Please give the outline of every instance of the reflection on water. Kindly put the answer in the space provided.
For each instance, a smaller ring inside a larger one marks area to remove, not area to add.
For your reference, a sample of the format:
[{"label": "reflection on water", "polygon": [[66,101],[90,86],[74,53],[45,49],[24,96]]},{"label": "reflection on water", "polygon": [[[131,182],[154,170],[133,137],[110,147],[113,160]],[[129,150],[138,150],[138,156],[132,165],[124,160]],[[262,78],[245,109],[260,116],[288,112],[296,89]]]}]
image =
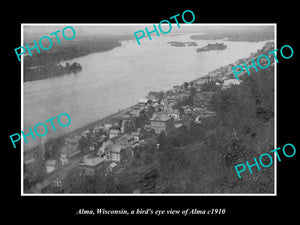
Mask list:
[{"label": "reflection on water", "polygon": [[[224,41],[227,45],[227,49],[218,51],[196,52],[196,49],[217,41],[196,41],[199,45],[195,47],[173,47],[166,43],[169,41],[190,41],[188,33],[187,35],[167,35],[151,40],[145,40],[141,45],[137,45],[135,40],[122,42],[122,46],[106,52],[95,53],[72,60],[82,64],[83,70],[77,74],[68,75],[61,77],[24,83],[24,134],[28,133],[28,127],[33,127],[38,123],[63,113],[68,113],[72,121],[68,127],[61,127],[56,123],[57,132],[53,131],[49,122],[46,138],[55,137],[69,132],[110,114],[133,104],[140,98],[145,97],[150,90],[156,91],[167,90],[186,81],[190,81],[197,78],[205,75],[210,71],[233,62],[240,58],[247,57],[253,52],[262,47],[265,42],[236,42]],[[37,137],[34,141],[29,137],[29,142],[24,145],[25,150],[33,147],[41,143],[41,138]]]}]

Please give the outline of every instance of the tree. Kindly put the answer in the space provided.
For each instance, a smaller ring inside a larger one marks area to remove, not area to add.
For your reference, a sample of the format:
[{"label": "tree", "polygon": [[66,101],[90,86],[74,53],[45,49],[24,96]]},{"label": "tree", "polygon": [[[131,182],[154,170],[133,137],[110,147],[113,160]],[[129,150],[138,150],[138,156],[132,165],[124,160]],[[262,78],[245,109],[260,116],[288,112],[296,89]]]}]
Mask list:
[{"label": "tree", "polygon": [[144,159],[143,165],[144,164],[146,166],[148,166],[152,164],[153,163],[153,159],[151,155],[147,154]]},{"label": "tree", "polygon": [[193,85],[190,90],[191,92],[191,96],[195,96],[196,94],[196,89]]},{"label": "tree", "polygon": [[164,148],[165,145],[167,141],[165,132],[163,130],[159,135],[157,139],[157,144],[159,144],[160,148],[160,149]]},{"label": "tree", "polygon": [[183,83],[184,89],[187,89],[189,84],[187,83],[189,82],[185,82]]},{"label": "tree", "polygon": [[100,173],[100,171],[96,171],[94,175],[95,176],[89,176],[81,175],[80,169],[79,168],[75,168],[68,173],[66,178],[64,180],[64,192],[67,193],[101,193],[105,192],[105,181],[104,179]]}]

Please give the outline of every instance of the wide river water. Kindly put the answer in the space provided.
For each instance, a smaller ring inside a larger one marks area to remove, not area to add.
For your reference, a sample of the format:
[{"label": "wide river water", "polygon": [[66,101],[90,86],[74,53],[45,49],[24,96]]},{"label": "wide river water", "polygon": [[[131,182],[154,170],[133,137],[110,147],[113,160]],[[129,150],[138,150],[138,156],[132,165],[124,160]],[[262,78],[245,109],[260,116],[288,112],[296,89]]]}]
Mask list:
[{"label": "wide river water", "polygon": [[[48,134],[42,138],[36,136],[36,141],[28,136],[28,143],[24,144],[25,151],[40,144],[50,137],[56,137],[72,131],[136,103],[140,98],[144,98],[150,91],[158,91],[171,89],[175,85],[179,85],[186,81],[190,81],[205,75],[210,71],[234,62],[238,59],[250,56],[250,52],[255,52],[263,46],[265,42],[249,42],[221,41],[228,45],[226,50],[202,52],[196,52],[196,49],[210,43],[214,43],[218,41],[196,41],[199,45],[195,47],[174,47],[166,43],[170,41],[190,41],[190,34],[170,35],[155,37],[150,41],[145,38],[141,40],[141,46],[135,40],[123,41],[121,47],[117,47],[110,51],[95,53],[69,61],[75,61],[81,64],[83,68],[80,73],[54,78],[29,82],[24,83],[23,107],[24,115],[23,119],[24,125],[23,130],[25,134],[29,133],[28,127],[34,128],[36,124],[63,113],[69,114],[71,118],[71,124],[67,127],[60,127],[57,122],[53,123],[58,131],[53,131],[50,122],[46,123],[48,127]],[[44,131],[42,126],[38,126],[38,131],[41,135]]]}]

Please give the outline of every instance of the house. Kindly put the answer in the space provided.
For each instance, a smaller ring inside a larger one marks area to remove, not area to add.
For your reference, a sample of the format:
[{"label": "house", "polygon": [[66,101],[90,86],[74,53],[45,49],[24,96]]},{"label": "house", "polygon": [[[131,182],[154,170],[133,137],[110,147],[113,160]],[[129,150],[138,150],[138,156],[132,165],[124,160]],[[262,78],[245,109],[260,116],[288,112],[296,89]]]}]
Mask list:
[{"label": "house", "polygon": [[115,162],[112,162],[107,168],[107,172],[111,172],[109,173],[113,172],[114,168],[118,166],[117,165]]},{"label": "house", "polygon": [[189,105],[184,106],[180,107],[184,110],[184,114],[191,114],[193,111],[191,106]]},{"label": "house", "polygon": [[25,151],[24,154],[24,162],[25,166],[26,166],[35,162],[34,151]]},{"label": "house", "polygon": [[56,168],[57,164],[57,160],[47,160],[45,164],[46,168],[46,172],[49,173],[53,172]]},{"label": "house", "polygon": [[193,111],[197,114],[199,115],[203,115],[207,112],[207,108],[205,107],[195,107],[194,109],[193,107]]},{"label": "house", "polygon": [[184,125],[181,123],[175,123],[174,126],[175,129],[182,127]]},{"label": "house", "polygon": [[132,132],[131,134],[133,137],[134,142],[138,142],[140,139],[140,134],[141,136],[140,131],[135,131],[137,132]]},{"label": "house", "polygon": [[109,132],[109,139],[111,139],[115,137],[118,137],[120,134],[120,130],[118,129],[110,129]]},{"label": "house", "polygon": [[146,99],[141,99],[138,101],[138,105],[141,107],[144,107],[151,103],[151,100],[144,98]]},{"label": "house", "polygon": [[108,147],[109,147],[114,144],[114,142],[110,140],[109,140],[105,142],[104,141],[101,147],[99,149],[97,153],[97,155],[103,155]]},{"label": "house", "polygon": [[94,176],[96,172],[100,170],[100,169],[104,167],[104,163],[105,159],[101,157],[93,157],[86,155],[83,159],[81,163],[80,164],[80,170],[82,175],[87,176]]},{"label": "house", "polygon": [[160,100],[153,100],[152,103],[152,107],[156,109],[157,108],[160,106]]},{"label": "house", "polygon": [[104,128],[104,126],[102,125],[101,125],[94,127],[93,132],[93,133],[97,133],[101,132]]},{"label": "house", "polygon": [[110,123],[106,123],[105,125],[104,123],[104,127],[103,131],[108,132],[109,130],[113,125]]},{"label": "house", "polygon": [[139,117],[144,111],[145,110],[137,107],[133,108],[130,112],[130,115],[133,117]]},{"label": "house", "polygon": [[174,120],[179,120],[180,118],[180,113],[178,109],[174,109],[171,107],[170,107],[166,110],[168,111],[166,111],[169,116],[174,118]]},{"label": "house", "polygon": [[60,154],[60,160],[62,165],[64,165],[68,164],[70,159],[80,153],[80,150],[77,150],[77,146],[68,145],[67,147],[66,145],[64,146],[60,149],[61,156]]},{"label": "house", "polygon": [[130,145],[134,144],[136,142],[134,136],[132,135],[128,135],[127,138],[127,144]]},{"label": "house", "polygon": [[163,131],[166,133],[174,127],[174,119],[167,114],[168,113],[162,112],[158,112],[160,113],[154,113],[151,119],[150,120],[150,125],[155,131],[155,133],[159,134]]},{"label": "house", "polygon": [[167,102],[168,100],[168,105],[173,106],[177,103],[178,100],[176,95],[168,95],[167,97],[166,95]]},{"label": "house", "polygon": [[129,135],[131,134],[127,135],[124,135],[122,136],[116,140],[116,144],[124,145],[125,146],[132,145],[134,141],[134,139],[133,135]]},{"label": "house", "polygon": [[123,145],[115,144],[115,146],[114,144],[110,150],[110,158],[113,162],[114,161],[120,162],[122,158],[122,156],[121,156],[124,152],[125,149]]},{"label": "house", "polygon": [[216,94],[218,93],[216,92],[202,92],[200,93],[196,93],[193,99],[194,103],[193,101],[194,106],[198,106],[203,107],[209,104],[210,101],[212,97]]},{"label": "house", "polygon": [[141,192],[141,190],[139,189],[135,189],[133,192],[133,194],[140,194]]},{"label": "house", "polygon": [[202,84],[206,83],[210,81],[210,76],[208,75],[201,77],[195,81],[193,81],[197,84]]},{"label": "house", "polygon": [[59,176],[55,177],[52,181],[52,185],[57,188],[61,188],[62,186],[62,180],[64,180],[60,177]]},{"label": "house", "polygon": [[128,114],[123,114],[122,117],[123,120],[129,120],[130,119],[130,115]]},{"label": "house", "polygon": [[128,119],[123,119],[121,123],[121,130],[120,128],[121,133],[124,133],[125,132],[126,124],[128,124]]},{"label": "house", "polygon": [[148,99],[153,101],[154,100],[160,100],[162,97],[163,93],[161,92],[150,91],[146,97]]},{"label": "house", "polygon": [[181,101],[189,97],[191,95],[187,93],[181,93],[179,94],[178,95],[178,99]]},{"label": "house", "polygon": [[65,138],[65,144],[68,145],[78,145],[78,143],[81,137],[79,139],[74,137],[75,138],[67,137],[69,138]]},{"label": "house", "polygon": [[166,99],[162,99],[161,103],[161,107],[162,106],[164,111],[166,111],[169,105],[168,100]]},{"label": "house", "polygon": [[51,182],[47,179],[43,181],[44,182],[38,183],[30,190],[34,193],[42,193],[44,189],[45,189],[51,185]]},{"label": "house", "polygon": [[81,137],[87,137],[88,134],[90,134],[90,131],[88,130],[86,130],[81,133]]},{"label": "house", "polygon": [[106,135],[102,135],[98,138],[97,142],[98,140],[98,143],[103,143],[101,142],[105,141],[106,137]]},{"label": "house", "polygon": [[235,85],[238,85],[242,82],[236,79],[226,79],[228,80],[224,80],[222,87],[222,90],[224,90],[231,87]]}]

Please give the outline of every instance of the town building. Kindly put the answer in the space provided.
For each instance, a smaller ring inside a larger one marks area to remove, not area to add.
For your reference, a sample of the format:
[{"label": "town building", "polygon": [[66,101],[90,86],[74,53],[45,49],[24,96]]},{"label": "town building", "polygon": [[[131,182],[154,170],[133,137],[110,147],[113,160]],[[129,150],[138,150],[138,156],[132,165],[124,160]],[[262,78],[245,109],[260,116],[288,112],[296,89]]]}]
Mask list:
[{"label": "town building", "polygon": [[50,185],[51,187],[51,182],[47,179],[45,180],[44,181],[40,183],[40,182],[36,184],[36,185],[31,188],[31,192],[36,193],[43,193],[45,189],[49,187]]},{"label": "town building", "polygon": [[34,151],[30,150],[32,151],[25,151],[24,154],[24,162],[25,166],[26,166],[35,162]]},{"label": "town building", "polygon": [[141,134],[139,130],[138,131],[132,132],[131,135],[133,136],[134,142],[138,142],[140,140]]},{"label": "town building", "polygon": [[151,101],[151,100],[144,98],[146,99],[140,99],[138,102],[139,107],[145,107],[152,102]]},{"label": "town building", "polygon": [[64,165],[68,164],[70,159],[80,153],[80,150],[77,150],[77,147],[75,146],[70,145],[66,146],[67,145],[63,146],[60,150],[61,155],[60,156],[60,160],[62,165]]},{"label": "town building", "polygon": [[153,101],[154,100],[160,100],[162,97],[163,93],[161,92],[150,91],[146,97],[148,99]]},{"label": "town building", "polygon": [[103,125],[99,125],[99,126],[94,127],[93,132],[94,133],[96,134],[101,132],[104,128],[104,126]]},{"label": "town building", "polygon": [[86,130],[81,133],[81,137],[87,137],[90,133],[90,131],[88,130]]},{"label": "town building", "polygon": [[99,154],[99,156],[104,154],[105,153],[107,148],[108,148],[114,144],[114,142],[110,140],[105,141],[107,142],[103,142],[102,146],[100,147],[97,153],[98,156]]},{"label": "town building", "polygon": [[72,137],[65,138],[65,144],[68,145],[78,145],[78,143],[81,138],[80,136],[78,139],[78,135],[77,137],[71,138]]},{"label": "town building", "polygon": [[94,176],[96,172],[100,170],[100,169],[104,167],[104,163],[105,159],[101,157],[93,157],[86,155],[83,159],[81,163],[80,162],[80,167],[81,175],[88,176]]},{"label": "town building", "polygon": [[120,134],[120,130],[118,129],[110,129],[109,132],[109,139],[111,139],[115,137],[118,137]]},{"label": "town building", "polygon": [[178,109],[173,109],[172,107],[168,107],[167,111],[166,111],[169,117],[173,117],[174,119],[175,120],[179,120],[180,118],[180,113]]},{"label": "town building", "polygon": [[53,172],[56,168],[57,166],[57,160],[54,160],[50,159],[48,160],[47,160],[45,164],[46,168],[46,172],[49,173]]},{"label": "town building", "polygon": [[200,93],[196,93],[196,94],[193,99],[193,105],[197,107],[203,107],[208,106],[211,99],[216,93],[217,95],[217,92],[202,92]]},{"label": "town building", "polygon": [[103,131],[105,132],[108,132],[109,130],[113,125],[110,123],[106,123],[105,122],[104,127]]},{"label": "town building", "polygon": [[110,158],[112,161],[121,162],[122,157],[122,153],[123,154],[125,149],[123,145],[115,144],[115,146],[114,144],[110,150]]},{"label": "town building", "polygon": [[238,85],[242,82],[236,79],[227,79],[229,80],[224,80],[222,87],[222,90],[226,90],[226,89],[231,87],[235,85]]},{"label": "town building", "polygon": [[109,165],[107,168],[107,172],[112,173],[117,166],[117,163],[113,162],[110,164]]},{"label": "town building", "polygon": [[168,113],[162,112],[157,112],[159,113],[154,113],[151,119],[150,118],[150,122],[151,128],[153,128],[155,132],[155,133],[159,134],[163,131],[166,133],[170,131],[174,126],[174,119],[167,114]]}]

